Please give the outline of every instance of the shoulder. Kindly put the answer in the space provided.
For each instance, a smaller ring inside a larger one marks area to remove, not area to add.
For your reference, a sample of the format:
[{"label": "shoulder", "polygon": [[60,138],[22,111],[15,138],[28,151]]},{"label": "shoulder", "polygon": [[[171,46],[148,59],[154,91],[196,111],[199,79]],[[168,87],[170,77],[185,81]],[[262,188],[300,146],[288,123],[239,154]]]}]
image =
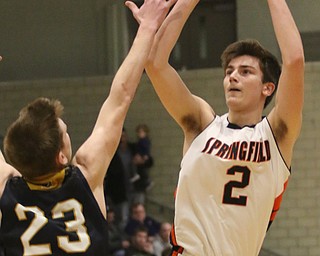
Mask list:
[{"label": "shoulder", "polygon": [[4,159],[0,159],[0,197],[1,197],[4,190],[6,184],[8,180],[12,177],[17,176],[21,176],[21,174],[13,167],[7,163],[6,163]]}]

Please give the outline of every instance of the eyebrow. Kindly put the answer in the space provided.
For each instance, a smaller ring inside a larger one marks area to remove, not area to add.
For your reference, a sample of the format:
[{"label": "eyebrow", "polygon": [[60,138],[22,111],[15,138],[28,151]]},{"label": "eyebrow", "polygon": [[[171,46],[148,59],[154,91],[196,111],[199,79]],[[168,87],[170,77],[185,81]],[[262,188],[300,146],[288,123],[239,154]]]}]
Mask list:
[{"label": "eyebrow", "polygon": [[[252,66],[248,65],[240,65],[240,68],[247,68],[256,70],[256,68]],[[234,69],[234,66],[232,65],[228,65],[226,69],[226,70],[229,69]]]}]

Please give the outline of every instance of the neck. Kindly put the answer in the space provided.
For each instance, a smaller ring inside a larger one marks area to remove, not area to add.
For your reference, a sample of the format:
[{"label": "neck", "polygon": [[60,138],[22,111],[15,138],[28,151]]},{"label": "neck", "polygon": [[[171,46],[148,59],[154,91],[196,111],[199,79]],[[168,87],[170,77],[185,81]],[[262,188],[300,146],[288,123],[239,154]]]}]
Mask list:
[{"label": "neck", "polygon": [[64,179],[65,175],[65,169],[63,169],[59,171],[59,172],[47,174],[40,177],[34,178],[32,180],[24,177],[24,178],[28,185],[30,189],[35,190],[50,190],[55,189],[60,187]]},{"label": "neck", "polygon": [[233,112],[229,110],[228,117],[228,121],[231,123],[238,125],[239,127],[250,126],[254,125],[261,121],[262,113],[256,111],[255,113],[249,113]]}]

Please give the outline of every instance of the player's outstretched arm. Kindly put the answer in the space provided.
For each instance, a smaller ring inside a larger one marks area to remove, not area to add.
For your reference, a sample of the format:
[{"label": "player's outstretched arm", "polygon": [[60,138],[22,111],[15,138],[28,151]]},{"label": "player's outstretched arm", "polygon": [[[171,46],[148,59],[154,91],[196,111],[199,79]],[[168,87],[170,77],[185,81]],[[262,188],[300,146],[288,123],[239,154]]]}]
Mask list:
[{"label": "player's outstretched arm", "polygon": [[213,118],[213,112],[209,105],[201,99],[193,95],[188,89],[178,74],[169,63],[169,57],[173,48],[176,43],[187,20],[191,13],[200,0],[178,0],[157,33],[154,44],[152,48],[146,68],[147,73],[154,87],[156,92],[164,106],[169,113],[182,128],[184,130],[187,140],[192,140]]},{"label": "player's outstretched arm", "polygon": [[100,110],[96,123],[90,136],[84,144],[79,149],[75,156],[74,160],[75,164],[79,165],[87,179],[92,190],[98,187],[101,189],[105,173],[119,143],[122,128],[127,112],[141,78],[156,32],[165,18],[171,6],[174,4],[175,0],[164,1],[162,0],[145,0],[143,5],[139,8],[132,1],[127,1],[126,5],[132,12],[135,17],[139,17],[140,23],[135,39],[129,52],[116,74],[112,83],[109,95]]},{"label": "player's outstretched arm", "polygon": [[285,0],[268,0],[268,3],[277,40],[280,48],[282,59],[282,71],[279,82],[278,89],[275,100],[275,107],[268,116],[281,150],[288,165],[291,162],[292,148],[300,132],[302,121],[302,113],[304,98],[304,54],[302,41],[297,27]]}]

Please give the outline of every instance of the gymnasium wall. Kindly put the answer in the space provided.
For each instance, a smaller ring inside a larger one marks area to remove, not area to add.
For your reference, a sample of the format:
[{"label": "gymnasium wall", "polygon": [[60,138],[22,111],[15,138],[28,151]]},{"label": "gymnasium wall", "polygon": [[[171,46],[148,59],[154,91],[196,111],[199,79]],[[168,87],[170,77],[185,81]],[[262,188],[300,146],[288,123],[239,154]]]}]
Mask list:
[{"label": "gymnasium wall", "polygon": [[[45,0],[30,0],[26,1],[16,0],[0,1],[0,33],[1,37],[0,44],[0,53],[6,61],[0,63],[0,81],[8,81],[42,79],[66,77],[93,76],[112,74],[117,69],[123,58],[127,53],[129,41],[128,29],[132,24],[126,18],[129,12],[124,5],[124,1],[100,0]],[[249,0],[236,0],[236,19],[237,23],[236,32],[238,39],[255,38],[274,53],[280,55],[275,41],[269,13],[267,6],[267,1]],[[319,0],[287,0],[295,18],[297,24],[302,34],[307,33],[306,47],[316,48],[309,53],[310,49],[305,53],[312,56],[311,60],[320,60],[320,54],[317,50],[319,43],[319,39],[312,39],[314,35],[319,38],[320,28],[320,20],[318,16],[320,9]],[[221,29],[221,37],[226,36],[224,24],[217,24]],[[190,49],[195,52],[190,44]]]}]

